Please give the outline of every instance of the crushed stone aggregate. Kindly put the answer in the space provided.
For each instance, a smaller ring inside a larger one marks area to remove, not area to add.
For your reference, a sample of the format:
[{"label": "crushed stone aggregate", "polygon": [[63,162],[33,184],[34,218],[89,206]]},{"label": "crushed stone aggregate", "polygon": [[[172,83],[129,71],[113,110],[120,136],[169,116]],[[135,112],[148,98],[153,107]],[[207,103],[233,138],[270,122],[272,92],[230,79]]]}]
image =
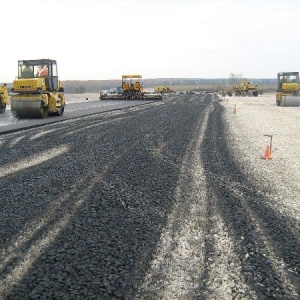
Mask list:
[{"label": "crushed stone aggregate", "polygon": [[[300,108],[275,107],[275,95],[268,94],[257,97],[223,97],[213,94],[165,95],[164,100],[137,107],[99,114],[0,136],[0,207],[0,299],[237,299],[287,299],[295,300],[300,298],[300,199],[299,118]],[[272,135],[272,160],[261,160],[270,135]]]}]

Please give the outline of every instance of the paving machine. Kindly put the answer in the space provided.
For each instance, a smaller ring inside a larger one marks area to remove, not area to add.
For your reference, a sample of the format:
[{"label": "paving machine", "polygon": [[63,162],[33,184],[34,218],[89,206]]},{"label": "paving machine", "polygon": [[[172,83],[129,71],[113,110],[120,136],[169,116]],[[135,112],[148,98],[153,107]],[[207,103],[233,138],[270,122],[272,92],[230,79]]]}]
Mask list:
[{"label": "paving machine", "polygon": [[281,72],[277,74],[278,84],[278,86],[276,96],[276,105],[279,106],[286,107],[284,106],[296,107],[300,106],[300,93],[299,88],[300,90],[299,77],[299,72]]},{"label": "paving machine", "polygon": [[38,59],[36,60],[18,60],[18,76],[13,82],[13,86],[11,90],[11,97],[10,99],[12,115],[16,118],[45,118],[49,115],[56,115],[60,116],[64,114],[65,102],[64,90],[58,78],[57,65],[56,60],[48,59]]},{"label": "paving machine", "polygon": [[100,100],[159,100],[163,99],[161,94],[156,94],[148,93],[144,92],[144,90],[141,82],[140,81],[143,75],[139,75],[135,74],[136,75],[122,75],[122,78],[121,89],[118,89],[118,92],[112,93],[101,93],[100,96]]},{"label": "paving machine", "polygon": [[0,86],[0,113],[4,113],[6,109],[7,103],[8,105],[8,95],[7,86],[5,82],[4,85]]},{"label": "paving machine", "polygon": [[143,87],[142,84],[139,79],[143,78],[142,77],[142,75],[122,75],[122,87],[124,98],[128,100],[137,99],[142,99],[144,95],[143,91]]}]

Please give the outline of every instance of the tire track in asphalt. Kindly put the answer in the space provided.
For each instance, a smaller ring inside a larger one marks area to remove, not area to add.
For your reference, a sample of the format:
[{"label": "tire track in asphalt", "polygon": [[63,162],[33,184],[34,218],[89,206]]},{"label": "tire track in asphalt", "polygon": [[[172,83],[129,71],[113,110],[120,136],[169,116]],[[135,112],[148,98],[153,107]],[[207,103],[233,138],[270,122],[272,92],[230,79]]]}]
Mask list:
[{"label": "tire track in asphalt", "polygon": [[[230,298],[232,293],[231,288],[232,282],[240,277],[238,269],[234,274],[229,274],[228,270],[232,261],[236,260],[231,240],[228,236],[223,237],[223,244],[218,244],[218,238],[224,226],[214,210],[210,190],[207,185],[205,174],[200,155],[201,147],[210,116],[214,108],[212,96],[206,96],[205,105],[199,116],[198,123],[193,133],[194,137],[187,148],[183,161],[175,195],[175,205],[168,218],[168,223],[164,229],[159,244],[156,255],[146,276],[140,291],[141,296],[145,293],[154,299],[195,299],[204,298],[219,299]],[[226,245],[226,254],[220,254]],[[245,288],[242,284],[238,284],[240,289]],[[198,102],[198,99],[191,99],[190,101]]]}]

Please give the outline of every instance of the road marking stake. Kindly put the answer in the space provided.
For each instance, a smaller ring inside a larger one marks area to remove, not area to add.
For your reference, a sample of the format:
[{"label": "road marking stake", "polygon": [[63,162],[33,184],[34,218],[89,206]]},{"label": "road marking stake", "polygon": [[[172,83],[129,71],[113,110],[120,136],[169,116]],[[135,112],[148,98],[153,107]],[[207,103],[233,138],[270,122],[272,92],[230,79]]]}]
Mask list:
[{"label": "road marking stake", "polygon": [[272,160],[272,156],[271,152],[272,146],[272,139],[273,135],[263,135],[266,136],[270,137],[270,145],[267,145],[264,156],[261,157],[261,159],[270,160]]},{"label": "road marking stake", "polygon": [[261,159],[270,160],[272,159],[271,150],[270,152],[270,147],[271,146],[267,145],[265,153],[265,155],[261,157]]}]

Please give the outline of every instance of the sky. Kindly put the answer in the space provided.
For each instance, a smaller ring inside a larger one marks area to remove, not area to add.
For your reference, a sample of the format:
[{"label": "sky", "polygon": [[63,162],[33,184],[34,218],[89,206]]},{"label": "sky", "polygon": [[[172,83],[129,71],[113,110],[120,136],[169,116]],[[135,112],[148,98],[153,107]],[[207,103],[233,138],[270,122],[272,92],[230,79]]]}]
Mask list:
[{"label": "sky", "polygon": [[4,0],[1,9],[2,38],[1,53],[0,83],[12,82],[17,75],[17,60],[48,58],[57,60],[59,76],[61,80],[98,80],[121,79],[122,74],[140,74],[145,78],[229,78],[231,73],[247,78],[276,78],[278,71],[300,71],[299,59],[300,55],[300,0],[135,0]]}]

